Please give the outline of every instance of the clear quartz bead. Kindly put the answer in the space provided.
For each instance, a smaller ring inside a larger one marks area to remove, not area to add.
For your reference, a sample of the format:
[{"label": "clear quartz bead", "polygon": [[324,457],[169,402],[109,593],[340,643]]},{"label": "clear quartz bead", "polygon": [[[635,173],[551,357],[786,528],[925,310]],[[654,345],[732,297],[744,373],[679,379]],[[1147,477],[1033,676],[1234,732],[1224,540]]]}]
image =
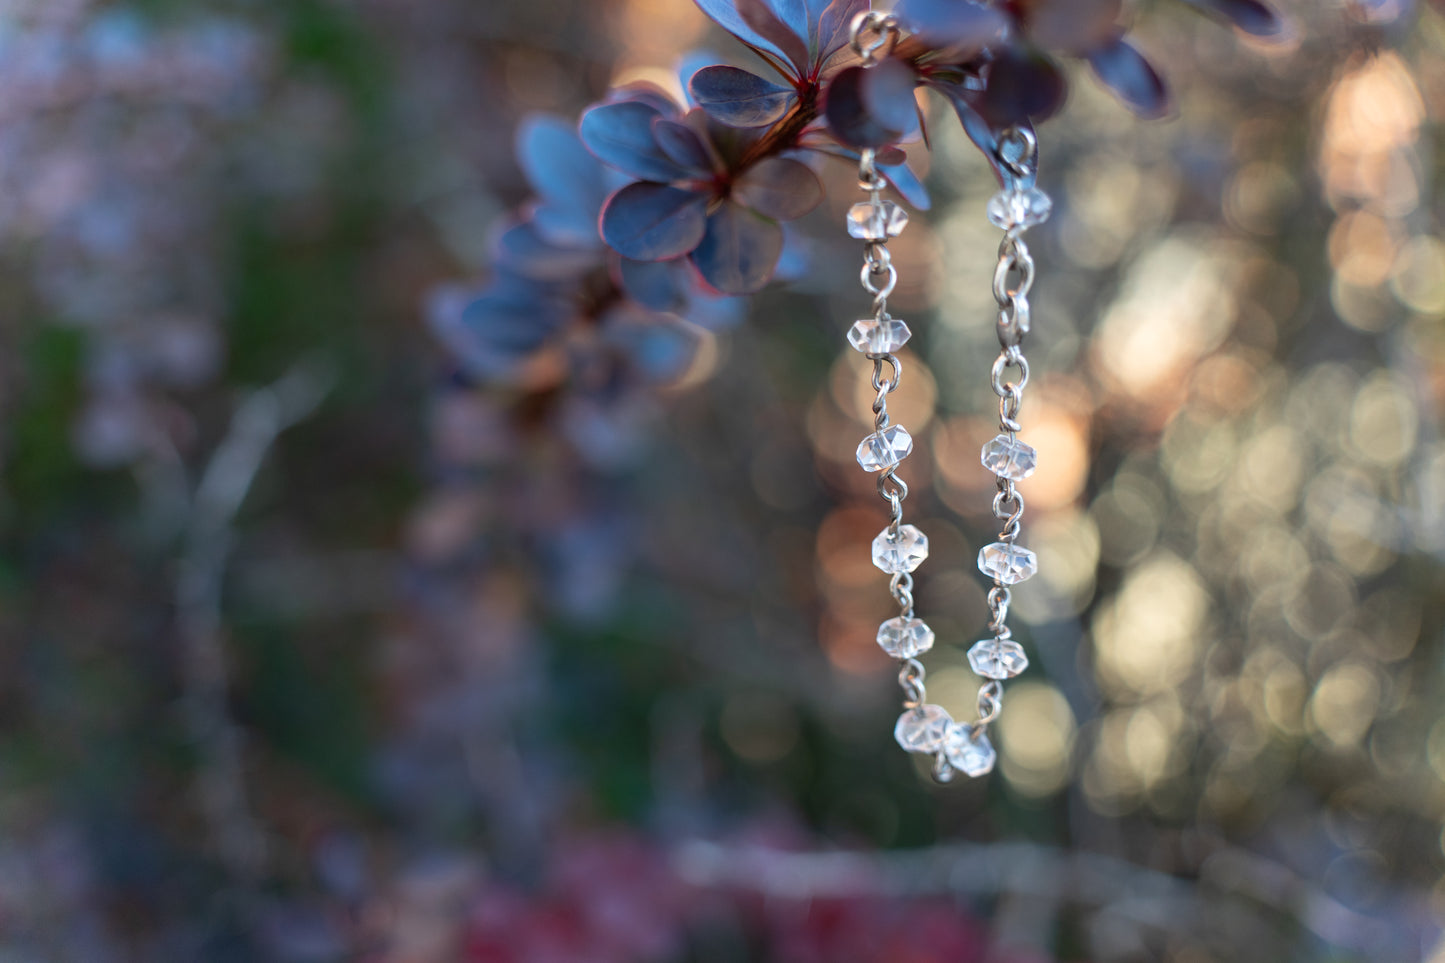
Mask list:
[{"label": "clear quartz bead", "polygon": [[913,658],[930,650],[935,642],[935,632],[920,619],[901,616],[883,622],[878,629],[877,641],[881,648],[895,659],[906,659]]},{"label": "clear quartz bead", "polygon": [[1000,434],[983,446],[981,453],[981,460],[983,467],[998,476],[1016,481],[1026,479],[1036,471],[1037,453],[1034,448],[1006,434]]},{"label": "clear quartz bead", "polygon": [[993,769],[997,759],[996,753],[985,731],[966,724],[953,723],[947,727],[944,746],[947,759],[952,766],[972,777],[984,776]]},{"label": "clear quartz bead", "polygon": [[928,556],[928,538],[915,526],[908,524],[900,526],[896,535],[886,529],[877,536],[872,544],[872,556],[874,564],[883,571],[890,574],[902,574],[914,571]]},{"label": "clear quartz bead", "polygon": [[869,241],[882,241],[899,236],[910,221],[908,213],[896,203],[887,200],[876,203],[870,201],[857,203],[849,209],[847,221],[848,232],[854,238]]},{"label": "clear quartz bead", "polygon": [[856,454],[857,461],[864,470],[871,472],[886,471],[895,467],[913,452],[913,441],[906,429],[898,425],[894,425],[865,437],[858,447]]},{"label": "clear quartz bead", "polygon": [[993,638],[980,641],[968,650],[967,658],[975,673],[983,678],[1002,680],[1018,676],[1028,668],[1028,660],[1021,646],[1012,640]]},{"label": "clear quartz bead", "polygon": [[978,557],[978,566],[984,574],[1006,585],[1016,584],[1032,577],[1037,571],[1037,557],[1033,552],[1012,543],[1004,542],[997,542],[984,546],[980,551]]},{"label": "clear quartz bead", "polygon": [[944,748],[946,735],[953,723],[947,711],[936,705],[923,705],[903,711],[895,726],[895,737],[900,746],[909,752],[932,753]]},{"label": "clear quartz bead", "polygon": [[1004,190],[995,195],[987,204],[987,216],[994,225],[1004,230],[1037,226],[1047,220],[1052,210],[1052,199],[1037,186],[1024,189]]},{"label": "clear quartz bead", "polygon": [[848,341],[855,349],[865,354],[881,355],[894,353],[907,343],[911,336],[911,331],[903,321],[891,318],[882,319],[865,319],[855,322],[847,334]]}]

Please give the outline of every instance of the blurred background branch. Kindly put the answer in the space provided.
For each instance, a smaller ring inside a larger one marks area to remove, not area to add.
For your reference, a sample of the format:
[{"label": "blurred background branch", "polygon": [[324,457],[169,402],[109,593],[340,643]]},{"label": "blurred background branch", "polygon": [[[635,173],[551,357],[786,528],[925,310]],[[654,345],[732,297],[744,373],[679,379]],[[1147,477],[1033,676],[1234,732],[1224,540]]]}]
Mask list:
[{"label": "blurred background branch", "polygon": [[[891,742],[897,689],[874,637],[887,600],[866,552],[885,515],[851,458],[870,417],[865,375],[841,335],[860,311],[855,246],[841,228],[857,172],[841,160],[816,167],[830,199],[790,226],[777,281],[746,303],[692,297],[682,318],[617,310],[615,264],[596,242],[574,298],[492,299],[510,361],[487,373],[431,336],[492,288],[498,239],[534,213],[536,165],[512,143],[540,130],[568,137],[579,112],[619,84],[651,82],[677,100],[698,63],[760,64],[687,0],[120,2],[22,0],[0,8],[0,955],[9,960],[470,963],[1439,963],[1445,889],[1445,660],[1445,266],[1438,139],[1445,108],[1445,16],[1411,0],[1284,2],[1296,32],[1261,46],[1176,3],[1129,4],[1131,42],[1169,76],[1178,114],[1139,122],[1074,57],[1066,109],[1039,131],[1054,218],[1036,232],[1035,361],[1025,419],[1041,468],[1024,486],[1041,573],[1014,601],[1032,668],[1010,691],[992,778],[939,791]],[[916,591],[940,642],[930,656],[930,697],[966,718],[978,683],[963,657],[988,614],[971,556],[991,528],[978,448],[991,432],[993,174],[935,97],[930,151],[907,145],[935,200],[892,249],[902,278],[893,306],[915,331],[890,408],[916,437],[905,475],[934,556]],[[1039,3],[1037,26],[1117,20],[1115,3]]]},{"label": "blurred background branch", "polygon": [[228,560],[233,549],[235,520],[271,447],[281,433],[311,415],[331,388],[336,376],[330,365],[315,359],[298,364],[271,385],[249,392],[237,407],[225,435],[206,463],[191,500],[176,583],[176,622],[180,640],[184,682],[183,711],[189,735],[196,747],[200,762],[195,792],[218,855],[236,881],[254,885],[264,877],[267,858],[267,834],[257,822],[247,801],[243,730],[232,721],[228,707],[230,685],[223,613],[223,591]]}]

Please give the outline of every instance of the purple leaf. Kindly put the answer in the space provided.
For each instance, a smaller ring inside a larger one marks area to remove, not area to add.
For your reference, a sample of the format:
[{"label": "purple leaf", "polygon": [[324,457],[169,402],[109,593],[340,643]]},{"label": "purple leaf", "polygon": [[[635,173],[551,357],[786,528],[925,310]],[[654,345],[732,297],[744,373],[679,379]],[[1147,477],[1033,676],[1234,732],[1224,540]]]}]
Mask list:
[{"label": "purple leaf", "polygon": [[683,55],[677,66],[676,73],[677,80],[684,93],[687,108],[699,106],[689,88],[691,78],[698,72],[711,66],[716,65],[721,58],[709,50],[693,49]]},{"label": "purple leaf", "polygon": [[650,380],[660,382],[673,381],[686,372],[700,344],[701,336],[697,330],[675,318],[640,310],[635,307],[615,309],[605,317],[603,327],[606,340],[624,353],[643,375]]},{"label": "purple leaf", "polygon": [[1090,53],[1087,58],[1099,79],[1136,113],[1147,118],[1157,118],[1166,115],[1171,108],[1168,92],[1162,79],[1142,55],[1122,39],[1116,39],[1113,43]]},{"label": "purple leaf", "polygon": [[882,166],[895,166],[905,163],[907,159],[906,152],[895,146],[887,146],[876,149],[876,162]]},{"label": "purple leaf", "polygon": [[1122,0],[1030,0],[1025,16],[1028,35],[1033,43],[1040,47],[1083,56],[1100,47],[1110,44],[1119,33],[1116,23],[1122,10]]},{"label": "purple leaf", "polygon": [[[1013,182],[1018,178],[1000,164],[998,157],[998,134],[983,117],[977,102],[980,95],[959,84],[932,83],[933,87],[948,97],[967,135],[994,169],[996,177],[1005,185]],[[1032,186],[1026,183],[1022,186]]]},{"label": "purple leaf", "polygon": [[895,13],[912,33],[918,34],[932,45],[973,49],[980,49],[1000,36],[1007,24],[1007,19],[998,10],[966,0],[899,0]]},{"label": "purple leaf", "polygon": [[808,33],[806,8],[800,0],[773,0],[793,23],[786,22],[766,0],[732,0],[740,16],[758,34],[770,41],[791,63],[799,77],[806,75],[810,66],[810,57],[806,38]]},{"label": "purple leaf", "polygon": [[518,132],[517,145],[518,160],[531,184],[543,201],[538,218],[539,227],[554,238],[586,243],[596,239],[596,219],[607,194],[603,169],[581,142],[574,125],[556,117],[545,115],[534,115],[525,120]]},{"label": "purple leaf", "polygon": [[[818,24],[818,30],[814,58],[816,63],[825,63],[836,53],[849,45],[852,22],[858,14],[871,8],[871,0],[831,0],[814,21]],[[812,7],[818,6],[818,0],[814,0]]]},{"label": "purple leaf", "polygon": [[691,96],[710,117],[734,127],[758,127],[770,124],[782,116],[797,100],[794,91],[741,69],[723,65],[705,67],[693,75],[688,85]]},{"label": "purple leaf", "polygon": [[705,280],[720,293],[732,295],[752,294],[761,289],[771,277],[780,257],[783,237],[780,225],[729,200],[707,219],[705,236],[692,255],[693,262]]},{"label": "purple leaf", "polygon": [[780,56],[786,56],[783,50],[767,39],[750,25],[738,11],[735,0],[693,0],[700,10],[720,26],[746,44]]},{"label": "purple leaf", "polygon": [[653,108],[656,112],[665,116],[671,116],[679,113],[679,107],[663,89],[648,81],[634,81],[612,89],[605,99],[605,103],[611,104],[627,102],[635,102],[645,104]]},{"label": "purple leaf", "polygon": [[697,292],[691,299],[685,313],[686,320],[706,330],[717,331],[737,326],[746,318],[747,298],[721,296],[708,292]]},{"label": "purple leaf", "polygon": [[892,185],[899,195],[917,210],[926,211],[931,207],[931,200],[926,188],[906,163],[894,165],[879,165],[878,170]]},{"label": "purple leaf", "polygon": [[889,58],[864,71],[861,89],[862,101],[867,113],[886,129],[898,131],[902,137],[917,131],[918,123],[918,106],[913,94],[918,79],[913,69],[901,61]]},{"label": "purple leaf", "polygon": [[660,148],[653,135],[652,122],[662,114],[653,105],[637,101],[623,101],[593,106],[583,113],[580,125],[581,140],[594,155],[602,161],[634,177],[644,180],[663,182],[685,179],[689,172],[669,158]]},{"label": "purple leaf", "polygon": [[435,334],[469,372],[487,378],[502,377],[514,373],[517,365],[539,348],[568,322],[571,316],[566,301],[543,285],[521,278],[501,276],[474,298],[465,300],[447,293],[436,301],[429,312],[429,322]]},{"label": "purple leaf", "polygon": [[1230,23],[1247,33],[1265,39],[1280,38],[1285,32],[1285,25],[1280,16],[1260,0],[1184,0],[1184,2],[1207,14]]},{"label": "purple leaf", "polygon": [[[894,150],[886,153],[899,159],[893,163],[878,162],[878,171],[910,205],[919,210],[928,210],[931,205],[931,200],[923,184],[906,164],[906,156],[902,151]],[[860,158],[859,152],[845,146],[826,144],[809,148],[850,161],[856,166]],[[879,150],[880,159],[885,151]]]},{"label": "purple leaf", "polygon": [[537,231],[544,239],[556,245],[589,250],[597,248],[600,244],[597,227],[601,202],[594,209],[590,203],[585,207],[572,207],[544,201],[536,204],[531,211],[530,220]]},{"label": "purple leaf", "polygon": [[[498,265],[530,278],[541,280],[566,280],[586,271],[599,263],[601,249],[594,243],[590,248],[553,243],[548,237],[544,237],[533,220],[525,220],[503,231],[494,242],[494,256]],[[594,242],[598,236],[595,218],[588,229]]]},{"label": "purple leaf", "polygon": [[828,86],[824,111],[831,131],[841,142],[856,147],[877,147],[895,142],[903,136],[902,131],[886,126],[872,114],[864,100],[863,87],[867,70],[859,65],[842,70]]},{"label": "purple leaf", "polygon": [[687,305],[692,286],[691,274],[684,261],[678,260],[649,262],[623,258],[619,260],[618,273],[622,286],[633,300],[650,309],[675,313],[681,312]]},{"label": "purple leaf", "polygon": [[653,123],[654,140],[666,156],[695,175],[705,175],[711,172],[713,165],[712,155],[698,133],[685,123],[664,118],[656,118]]},{"label": "purple leaf", "polygon": [[1043,120],[1053,115],[1062,106],[1066,93],[1066,82],[1057,65],[1043,53],[1014,46],[1003,50],[990,67],[983,109],[987,120],[999,129],[1033,120]]},{"label": "purple leaf", "polygon": [[935,83],[933,87],[946,95],[953,106],[966,134],[985,156],[992,161],[996,156],[998,146],[997,135],[984,118],[976,102],[980,95],[959,84],[949,84]]},{"label": "purple leaf", "polygon": [[605,242],[624,257],[647,261],[663,260],[677,257],[692,251],[702,238],[706,227],[706,196],[693,192],[641,181],[624,187],[608,200],[603,209],[601,219],[601,233]]},{"label": "purple leaf", "polygon": [[822,201],[824,194],[822,186],[815,173],[804,163],[789,158],[773,157],[762,160],[745,171],[735,184],[733,195],[738,202],[765,216],[782,221],[794,220],[805,215]]}]

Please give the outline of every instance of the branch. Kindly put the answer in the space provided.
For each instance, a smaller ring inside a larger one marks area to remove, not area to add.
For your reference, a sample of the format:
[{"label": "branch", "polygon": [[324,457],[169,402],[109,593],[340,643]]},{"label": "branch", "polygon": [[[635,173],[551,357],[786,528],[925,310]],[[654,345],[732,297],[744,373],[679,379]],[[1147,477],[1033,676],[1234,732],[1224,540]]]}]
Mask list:
[{"label": "branch", "polygon": [[[683,880],[702,887],[747,890],[775,899],[898,898],[925,895],[986,897],[1013,896],[1089,907],[1115,921],[1130,923],[1136,931],[1177,934],[1185,927],[1207,929],[1218,916],[1205,906],[1214,895],[1248,899],[1287,915],[1330,945],[1367,952],[1411,940],[1411,929],[1421,929],[1420,940],[1430,939],[1412,913],[1385,920],[1352,910],[1285,866],[1236,848],[1223,848],[1202,861],[1197,880],[1174,876],[1099,853],[1069,851],[1030,843],[955,844],[910,851],[880,852],[790,852],[760,847],[731,847],[695,840],[676,849],[673,864]],[[1388,902],[1408,908],[1408,899]]]},{"label": "branch", "polygon": [[328,367],[303,362],[272,384],[249,395],[235,411],[227,433],[211,457],[191,499],[175,592],[178,629],[182,650],[186,726],[203,759],[197,787],[201,809],[220,859],[238,878],[254,880],[262,874],[266,858],[264,837],[250,812],[244,788],[241,730],[231,721],[227,706],[228,684],[222,617],[222,585],[233,539],[233,523],[270,448],[280,433],[315,411],[335,378]]}]

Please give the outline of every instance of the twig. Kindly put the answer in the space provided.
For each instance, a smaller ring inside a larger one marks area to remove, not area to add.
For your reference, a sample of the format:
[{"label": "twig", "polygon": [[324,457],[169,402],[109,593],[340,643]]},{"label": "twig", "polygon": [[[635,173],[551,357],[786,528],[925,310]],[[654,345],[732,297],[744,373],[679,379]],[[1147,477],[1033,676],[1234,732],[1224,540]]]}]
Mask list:
[{"label": "twig", "polygon": [[324,398],[333,377],[329,369],[303,362],[272,384],[249,395],[234,412],[227,434],[208,462],[191,501],[176,586],[177,623],[182,650],[186,726],[202,757],[197,789],[200,805],[219,858],[234,876],[251,881],[260,877],[266,862],[265,839],[249,808],[245,790],[242,759],[242,733],[231,719],[227,708],[228,682],[222,619],[222,586],[234,535],[233,524],[265,457],[281,432],[311,414]]},{"label": "twig", "polygon": [[1246,898],[1283,913],[1332,946],[1377,953],[1393,944],[1429,941],[1418,920],[1372,917],[1350,909],[1286,867],[1239,849],[1221,849],[1203,862],[1198,881],[1174,876],[1101,854],[1069,851],[1030,843],[962,844],[899,852],[791,852],[755,847],[731,847],[695,840],[676,849],[673,862],[681,878],[702,887],[747,890],[777,899],[806,900],[825,898],[900,898],[930,894],[980,897],[1023,896],[1090,908],[1114,921],[1131,924],[1137,931],[1177,935],[1183,930],[1207,927],[1213,917],[1206,907],[1210,894]]}]

